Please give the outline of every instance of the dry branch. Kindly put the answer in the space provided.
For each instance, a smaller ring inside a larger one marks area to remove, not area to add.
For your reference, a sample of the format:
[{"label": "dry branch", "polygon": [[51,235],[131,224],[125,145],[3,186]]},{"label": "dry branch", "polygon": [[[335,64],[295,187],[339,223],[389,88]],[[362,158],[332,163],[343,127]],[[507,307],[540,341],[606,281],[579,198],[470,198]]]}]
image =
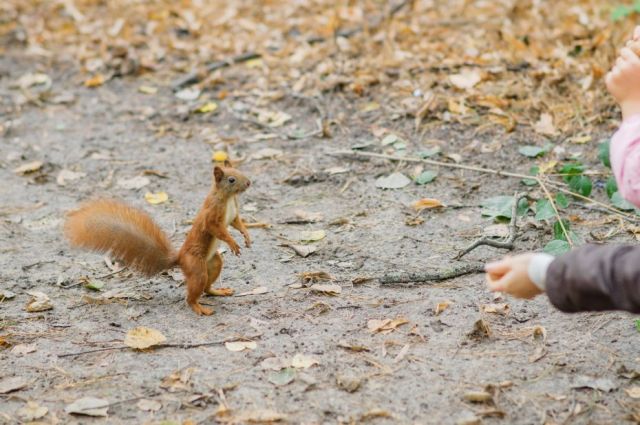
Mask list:
[{"label": "dry branch", "polygon": [[526,194],[522,194],[516,193],[514,196],[514,204],[512,208],[511,219],[509,225],[509,233],[507,237],[504,241],[496,241],[486,236],[482,237],[463,250],[459,252],[455,258],[458,260],[476,248],[484,245],[498,248],[511,250],[514,248],[514,244],[517,234],[517,209],[520,199],[526,198]]},{"label": "dry branch", "polygon": [[380,283],[384,285],[402,283],[419,283],[436,282],[450,279],[473,273],[480,273],[484,272],[484,263],[465,263],[453,266],[453,267],[438,271],[430,272],[398,273],[392,273],[386,274],[380,277]]}]

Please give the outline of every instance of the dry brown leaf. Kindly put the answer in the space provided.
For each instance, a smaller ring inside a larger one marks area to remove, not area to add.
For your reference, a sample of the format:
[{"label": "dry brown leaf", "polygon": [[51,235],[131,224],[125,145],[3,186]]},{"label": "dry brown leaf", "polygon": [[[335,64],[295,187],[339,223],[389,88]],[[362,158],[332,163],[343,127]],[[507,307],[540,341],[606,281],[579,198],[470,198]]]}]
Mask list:
[{"label": "dry brown leaf", "polygon": [[493,401],[493,397],[490,393],[483,391],[471,391],[464,394],[463,398],[467,401],[474,403],[488,403]]},{"label": "dry brown leaf", "polygon": [[48,408],[44,406],[40,406],[37,402],[33,401],[28,401],[26,405],[18,410],[16,413],[19,418],[23,421],[28,422],[34,421],[43,417],[48,413]]},{"label": "dry brown leaf", "polygon": [[445,310],[452,304],[452,302],[448,300],[444,300],[446,301],[439,302],[436,306],[434,310],[434,313],[436,316],[439,315]]},{"label": "dry brown leaf", "polygon": [[31,161],[33,162],[26,163],[18,167],[13,170],[15,174],[25,175],[38,171],[43,167],[44,163],[41,161]]},{"label": "dry brown leaf", "polygon": [[548,136],[554,136],[558,133],[554,125],[552,115],[546,113],[542,113],[540,117],[539,121],[534,124],[534,130],[538,133]]},{"label": "dry brown leaf", "polygon": [[32,297],[24,309],[28,312],[40,312],[50,310],[54,308],[49,298],[45,293],[38,291],[26,291]]},{"label": "dry brown leaf", "polygon": [[69,414],[74,414],[90,416],[103,417],[107,416],[107,413],[109,406],[108,400],[91,397],[84,397],[73,402],[65,407],[65,412]]},{"label": "dry brown leaf", "polygon": [[7,377],[0,380],[0,394],[5,394],[22,389],[27,385],[27,380],[22,377]]},{"label": "dry brown leaf", "polygon": [[638,386],[632,386],[634,387],[627,388],[624,390],[627,394],[630,397],[634,399],[640,399],[640,387]]},{"label": "dry brown leaf", "polygon": [[62,169],[59,173],[56,179],[57,184],[61,186],[65,186],[68,181],[72,181],[80,179],[86,176],[86,173],[80,172],[76,172],[66,169]]},{"label": "dry brown leaf", "polygon": [[161,402],[154,400],[142,399],[141,398],[136,405],[140,410],[150,412],[154,412],[160,410],[162,406]]},{"label": "dry brown leaf", "polygon": [[510,310],[510,306],[506,303],[494,303],[492,304],[482,305],[482,310],[486,313],[491,313],[505,316],[509,314]]},{"label": "dry brown leaf", "polygon": [[11,353],[20,356],[31,353],[37,351],[37,347],[36,344],[18,344],[11,349]]},{"label": "dry brown leaf", "polygon": [[472,88],[482,80],[482,73],[477,69],[466,69],[458,74],[454,74],[449,76],[449,80],[453,86],[459,89],[463,90],[467,90]]},{"label": "dry brown leaf", "polygon": [[415,202],[412,206],[415,210],[420,211],[426,209],[444,207],[444,204],[440,201],[436,199],[428,198],[424,198]]},{"label": "dry brown leaf", "polygon": [[160,384],[160,387],[166,389],[170,392],[183,391],[189,390],[189,383],[192,376],[196,369],[194,368],[187,368],[182,370],[179,370],[164,378]]},{"label": "dry brown leaf", "polygon": [[261,295],[269,292],[268,288],[264,286],[259,286],[261,287],[257,287],[250,291],[239,293],[234,296],[238,297],[252,295]]},{"label": "dry brown leaf", "polygon": [[370,332],[373,333],[382,333],[384,334],[389,333],[396,329],[396,328],[409,322],[407,319],[400,317],[395,319],[387,319],[379,320],[375,319],[369,320],[367,325]]},{"label": "dry brown leaf", "polygon": [[479,340],[485,339],[491,337],[493,333],[487,322],[482,319],[478,319],[474,324],[473,328],[471,332],[469,332],[468,337],[472,339]]},{"label": "dry brown leaf", "polygon": [[306,369],[310,367],[315,365],[319,365],[320,363],[316,358],[299,353],[292,358],[291,362],[291,366],[295,368],[301,368]]},{"label": "dry brown leaf", "polygon": [[340,294],[342,290],[341,286],[336,284],[322,284],[316,283],[318,284],[314,284],[310,287],[310,291],[326,295],[336,296]]},{"label": "dry brown leaf", "polygon": [[124,344],[131,348],[142,350],[162,343],[166,341],[166,337],[158,331],[154,329],[143,327],[138,327],[128,331],[124,340]]},{"label": "dry brown leaf", "polygon": [[316,272],[303,272],[298,275],[303,283],[309,283],[321,281],[329,281],[334,280],[332,276],[326,272],[322,271],[318,271]]},{"label": "dry brown leaf", "polygon": [[85,87],[92,88],[98,87],[104,84],[105,80],[105,76],[101,74],[97,74],[84,81],[84,83]]}]

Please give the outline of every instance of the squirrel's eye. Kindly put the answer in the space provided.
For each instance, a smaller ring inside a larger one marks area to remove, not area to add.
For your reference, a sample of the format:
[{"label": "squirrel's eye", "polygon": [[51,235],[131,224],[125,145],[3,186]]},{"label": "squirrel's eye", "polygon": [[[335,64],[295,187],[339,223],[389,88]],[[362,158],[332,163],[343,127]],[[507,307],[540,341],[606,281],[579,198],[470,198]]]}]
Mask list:
[{"label": "squirrel's eye", "polygon": [[234,177],[229,177],[228,179],[229,183],[233,184],[234,182],[235,184],[236,178]]}]

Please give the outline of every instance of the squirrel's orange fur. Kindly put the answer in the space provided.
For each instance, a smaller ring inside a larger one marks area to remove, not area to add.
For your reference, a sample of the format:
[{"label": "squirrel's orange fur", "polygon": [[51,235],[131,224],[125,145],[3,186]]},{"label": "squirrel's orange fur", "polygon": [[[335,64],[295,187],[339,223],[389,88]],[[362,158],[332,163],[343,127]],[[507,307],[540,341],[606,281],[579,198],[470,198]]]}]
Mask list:
[{"label": "squirrel's orange fur", "polygon": [[203,292],[212,295],[230,295],[234,292],[228,288],[212,289],[212,285],[219,276],[222,266],[222,258],[217,250],[220,241],[227,243],[234,254],[239,255],[240,248],[226,228],[230,225],[242,232],[247,248],[251,243],[248,232],[239,214],[237,195],[245,191],[250,185],[250,180],[233,168],[216,166],[211,190],[207,196],[179,253],[175,252],[167,236],[145,212],[113,200],[99,200],[90,202],[68,215],[65,225],[65,234],[73,246],[103,253],[109,253],[122,262],[146,275],[153,275],[179,264],[186,278],[187,288],[187,302],[196,313],[210,315],[213,310],[203,307],[198,301]]}]

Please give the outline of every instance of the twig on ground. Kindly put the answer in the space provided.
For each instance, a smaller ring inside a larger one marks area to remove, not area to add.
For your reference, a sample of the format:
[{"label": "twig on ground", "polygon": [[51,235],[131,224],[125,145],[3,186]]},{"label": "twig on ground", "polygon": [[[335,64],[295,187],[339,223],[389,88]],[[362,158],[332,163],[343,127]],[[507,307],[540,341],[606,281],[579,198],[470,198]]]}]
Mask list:
[{"label": "twig on ground", "polygon": [[536,177],[535,179],[544,192],[553,209],[559,224],[565,237],[567,242],[572,249],[574,244],[570,237],[563,220],[560,215],[552,195],[551,194],[543,181],[540,177]]},{"label": "twig on ground", "polygon": [[56,261],[52,260],[47,260],[45,261],[39,261],[31,264],[25,265],[24,265],[21,267],[23,271],[27,271],[32,268],[45,264],[53,263]]},{"label": "twig on ground", "polygon": [[526,198],[526,194],[516,193],[514,196],[514,204],[512,208],[511,219],[509,225],[509,233],[507,237],[504,241],[497,241],[485,236],[480,238],[463,250],[460,251],[455,258],[458,260],[476,248],[484,245],[504,249],[511,250],[514,248],[514,244],[517,234],[517,209],[520,199]]},{"label": "twig on ground", "polygon": [[400,283],[421,283],[442,281],[469,274],[476,273],[480,273],[484,272],[484,263],[463,263],[465,264],[456,265],[446,269],[438,271],[428,272],[400,273],[392,273],[386,274],[380,277],[380,283],[384,285]]},{"label": "twig on ground", "polygon": [[[206,346],[221,345],[227,343],[227,342],[251,340],[260,338],[263,334],[258,334],[246,337],[237,337],[214,341],[199,343],[164,343],[149,347],[155,349],[168,348],[179,348],[188,349]],[[58,358],[71,357],[75,357],[98,352],[111,351],[126,350],[131,348],[127,346],[118,346],[116,347],[104,347],[85,351],[70,353],[58,354]]]},{"label": "twig on ground", "polygon": [[[206,66],[206,73],[208,74],[218,69],[220,69],[251,60],[260,58],[261,54],[254,52],[248,52],[223,60],[214,62]],[[201,72],[193,71],[177,79],[172,84],[172,90],[178,90],[186,86],[198,83],[202,78]]]}]

